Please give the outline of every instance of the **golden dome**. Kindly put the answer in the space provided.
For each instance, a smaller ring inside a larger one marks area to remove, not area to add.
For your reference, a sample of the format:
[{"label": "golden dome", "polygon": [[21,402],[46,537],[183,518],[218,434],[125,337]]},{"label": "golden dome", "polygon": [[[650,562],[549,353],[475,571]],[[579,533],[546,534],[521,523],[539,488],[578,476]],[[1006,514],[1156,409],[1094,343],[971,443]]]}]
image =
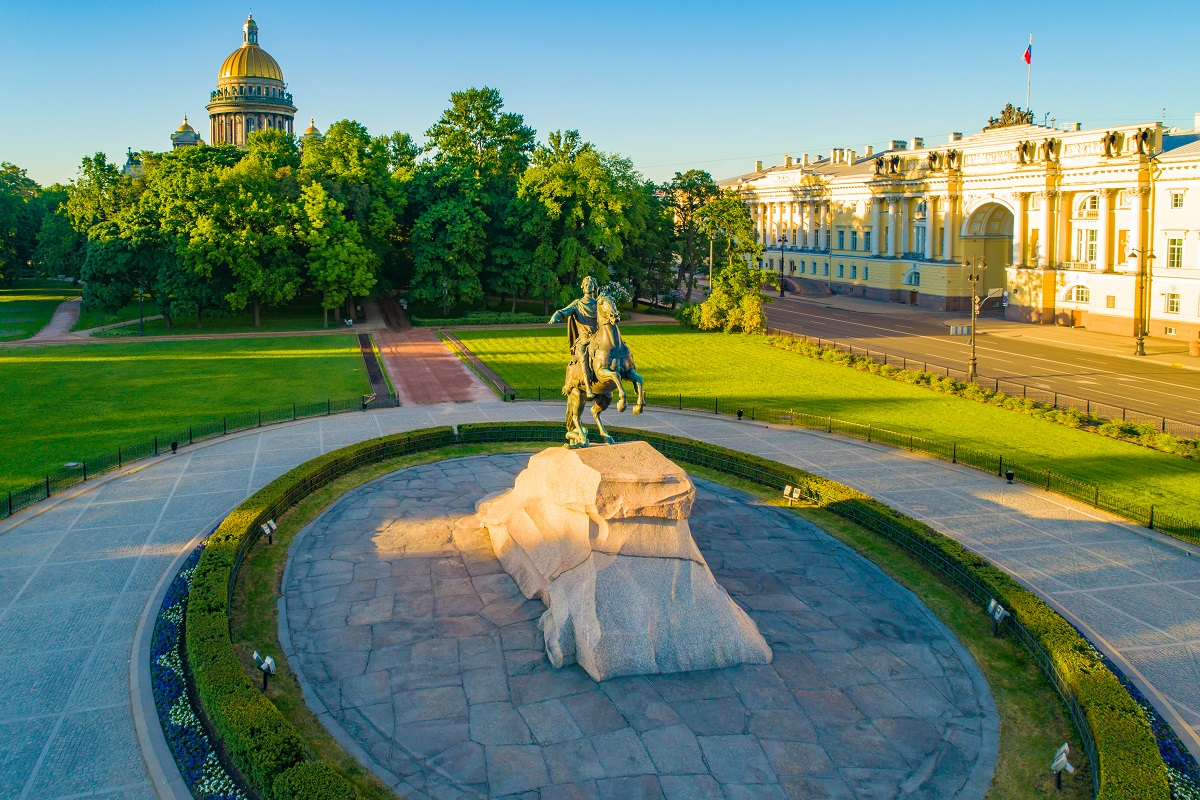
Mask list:
[{"label": "golden dome", "polygon": [[319,136],[320,132],[315,125],[315,119],[310,117],[310,125],[303,133],[304,136],[316,135]]},{"label": "golden dome", "polygon": [[224,79],[253,78],[263,78],[276,80],[282,83],[284,80],[282,71],[275,59],[258,45],[258,27],[252,16],[249,16],[243,26],[243,45],[227,57],[222,64],[218,77],[219,82]]},{"label": "golden dome", "polygon": [[219,71],[218,80],[236,78],[266,78],[284,82],[282,71],[275,59],[257,45],[245,44],[225,59]]},{"label": "golden dome", "polygon": [[184,132],[189,132],[194,133],[195,131],[188,122],[186,114],[183,118],[183,123],[177,128],[177,132],[181,133]]}]

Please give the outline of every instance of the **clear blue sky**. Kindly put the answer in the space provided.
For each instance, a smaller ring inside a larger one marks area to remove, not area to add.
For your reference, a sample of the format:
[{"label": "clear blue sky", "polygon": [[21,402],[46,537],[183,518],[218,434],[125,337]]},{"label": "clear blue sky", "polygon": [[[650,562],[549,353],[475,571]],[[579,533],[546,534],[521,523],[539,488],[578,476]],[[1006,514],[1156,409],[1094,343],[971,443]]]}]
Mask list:
[{"label": "clear blue sky", "polygon": [[[795,155],[920,136],[937,143],[951,131],[975,132],[1007,102],[1024,105],[1026,76],[1021,57],[1031,30],[1034,36],[1033,107],[1036,113],[1091,126],[1158,119],[1189,129],[1200,106],[1200,2],[1182,0],[1143,4],[1132,2],[787,3],[635,2],[429,2],[319,3],[254,0],[262,46],[280,62],[298,107],[297,131],[313,116],[322,130],[337,118],[354,117],[375,133],[403,130],[419,137],[447,104],[450,91],[474,85],[492,85],[540,134],[573,127],[603,149],[628,155],[650,179],[698,165],[720,178],[748,171],[756,158],[777,164],[785,151]],[[100,150],[121,161],[126,147],[162,150],[184,112],[207,139],[206,103],[222,59],[240,44],[245,2],[1,2],[3,103],[0,107],[0,160],[18,163],[42,184],[71,179],[82,155]]]}]

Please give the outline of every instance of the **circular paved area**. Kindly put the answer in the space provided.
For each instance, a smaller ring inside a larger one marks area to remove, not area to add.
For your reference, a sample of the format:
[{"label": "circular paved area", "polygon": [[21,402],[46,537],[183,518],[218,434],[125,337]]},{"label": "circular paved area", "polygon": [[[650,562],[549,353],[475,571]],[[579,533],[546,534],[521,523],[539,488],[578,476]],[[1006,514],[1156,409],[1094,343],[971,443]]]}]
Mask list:
[{"label": "circular paved area", "polygon": [[982,798],[995,766],[998,720],[982,675],[951,635],[914,597],[866,561],[800,518],[719,485],[700,480],[691,530],[719,582],[748,610],[775,651],[773,665],[617,679],[596,684],[577,665],[555,670],[548,664],[536,624],[544,605],[526,600],[492,554],[485,532],[456,526],[482,496],[511,485],[528,456],[501,455],[453,460],[399,471],[346,494],[295,541],[285,583],[284,637],[313,705],[337,734],[364,749],[382,776],[406,798],[438,797],[607,798]]}]

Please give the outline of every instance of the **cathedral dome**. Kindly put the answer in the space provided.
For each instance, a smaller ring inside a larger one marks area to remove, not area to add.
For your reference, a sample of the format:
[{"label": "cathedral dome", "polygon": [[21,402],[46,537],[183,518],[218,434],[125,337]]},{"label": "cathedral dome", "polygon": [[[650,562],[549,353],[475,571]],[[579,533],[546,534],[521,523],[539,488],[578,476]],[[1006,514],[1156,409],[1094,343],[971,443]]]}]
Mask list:
[{"label": "cathedral dome", "polygon": [[264,78],[278,81],[282,83],[284,79],[282,71],[275,59],[258,45],[258,28],[251,15],[244,25],[244,44],[228,56],[221,65],[218,77],[218,83],[229,79],[252,78]]}]

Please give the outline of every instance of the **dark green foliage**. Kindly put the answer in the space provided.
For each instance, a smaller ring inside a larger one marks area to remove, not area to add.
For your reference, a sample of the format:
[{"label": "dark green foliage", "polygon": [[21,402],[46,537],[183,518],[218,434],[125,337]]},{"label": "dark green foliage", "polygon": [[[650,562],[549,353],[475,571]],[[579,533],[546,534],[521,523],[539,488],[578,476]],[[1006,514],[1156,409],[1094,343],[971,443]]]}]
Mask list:
[{"label": "dark green foliage", "polygon": [[308,762],[288,769],[277,777],[271,787],[275,798],[289,798],[293,800],[353,800],[359,796],[354,786],[330,767],[322,763]]}]

